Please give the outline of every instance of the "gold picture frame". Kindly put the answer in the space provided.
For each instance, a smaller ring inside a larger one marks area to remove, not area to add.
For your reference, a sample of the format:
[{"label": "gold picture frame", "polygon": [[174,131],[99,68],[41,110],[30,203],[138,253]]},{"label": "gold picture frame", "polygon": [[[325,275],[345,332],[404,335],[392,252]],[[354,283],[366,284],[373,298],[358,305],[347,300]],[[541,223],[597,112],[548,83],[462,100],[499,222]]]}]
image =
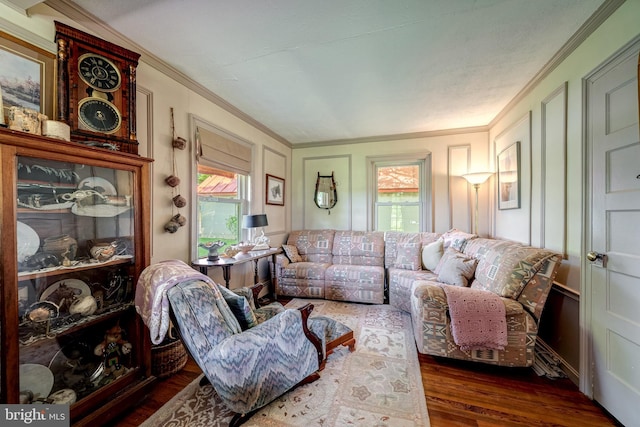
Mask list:
[{"label": "gold picture frame", "polygon": [[56,55],[52,53],[26,42],[0,30],[0,103],[4,107],[2,111],[4,123],[7,123],[8,109],[13,106],[33,109],[55,120],[54,114],[55,98],[55,65]]}]

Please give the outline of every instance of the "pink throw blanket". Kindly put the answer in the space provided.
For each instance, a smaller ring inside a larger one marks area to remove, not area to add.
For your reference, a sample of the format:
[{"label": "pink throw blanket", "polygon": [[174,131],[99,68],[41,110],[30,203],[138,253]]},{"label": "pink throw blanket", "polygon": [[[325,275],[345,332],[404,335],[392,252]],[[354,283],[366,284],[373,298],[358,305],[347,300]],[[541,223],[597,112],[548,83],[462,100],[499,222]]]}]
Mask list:
[{"label": "pink throw blanket", "polygon": [[135,302],[136,310],[150,330],[152,344],[160,344],[169,330],[170,321],[167,291],[173,286],[186,280],[201,280],[215,287],[215,282],[207,276],[199,272],[180,260],[166,260],[149,266],[143,270],[138,280],[136,289]]},{"label": "pink throw blanket", "polygon": [[440,285],[446,294],[451,320],[451,330],[455,343],[464,351],[476,349],[494,349],[503,350],[507,344],[506,310],[500,297],[488,291],[447,285]]}]

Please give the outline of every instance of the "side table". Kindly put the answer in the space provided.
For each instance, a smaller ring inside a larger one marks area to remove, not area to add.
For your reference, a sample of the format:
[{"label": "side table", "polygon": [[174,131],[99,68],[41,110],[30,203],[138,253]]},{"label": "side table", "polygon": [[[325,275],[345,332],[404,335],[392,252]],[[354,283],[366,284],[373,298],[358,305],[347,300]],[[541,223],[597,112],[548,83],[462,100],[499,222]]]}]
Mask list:
[{"label": "side table", "polygon": [[246,254],[239,253],[236,257],[225,258],[221,257],[215,261],[211,261],[206,258],[200,258],[192,261],[191,264],[193,268],[198,268],[201,273],[208,275],[209,268],[216,267],[222,268],[223,278],[225,281],[225,286],[229,288],[231,273],[231,267],[248,262],[254,262],[254,284],[258,283],[259,279],[258,270],[258,260],[265,258],[272,257],[273,262],[275,263],[275,258],[277,254],[281,253],[282,249],[280,248],[270,248],[270,249],[255,251],[250,251]]}]

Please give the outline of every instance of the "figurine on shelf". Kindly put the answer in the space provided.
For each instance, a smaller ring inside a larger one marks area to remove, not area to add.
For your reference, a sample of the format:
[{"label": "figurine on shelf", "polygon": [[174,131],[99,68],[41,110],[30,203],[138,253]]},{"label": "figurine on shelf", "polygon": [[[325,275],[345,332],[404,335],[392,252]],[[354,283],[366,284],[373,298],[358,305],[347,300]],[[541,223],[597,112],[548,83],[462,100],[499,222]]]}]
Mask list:
[{"label": "figurine on shelf", "polygon": [[219,258],[218,249],[224,246],[225,242],[221,240],[217,241],[204,243],[200,243],[198,247],[204,248],[208,250],[208,255],[207,259],[210,261],[217,261]]},{"label": "figurine on shelf", "polygon": [[94,348],[94,354],[97,356],[103,356],[105,372],[105,374],[112,374],[116,379],[127,371],[122,362],[122,357],[130,353],[132,349],[131,343],[122,338],[123,330],[119,325],[116,325],[106,331],[104,340]]}]

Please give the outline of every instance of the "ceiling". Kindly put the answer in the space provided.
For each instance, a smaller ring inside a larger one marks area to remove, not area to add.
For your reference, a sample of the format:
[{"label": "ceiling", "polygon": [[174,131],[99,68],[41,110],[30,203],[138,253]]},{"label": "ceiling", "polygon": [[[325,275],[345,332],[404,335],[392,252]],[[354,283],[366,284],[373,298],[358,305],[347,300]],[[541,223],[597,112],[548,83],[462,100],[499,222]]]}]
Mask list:
[{"label": "ceiling", "polygon": [[86,11],[142,48],[143,57],[154,56],[291,144],[394,136],[463,128],[486,126],[536,78],[546,71],[570,41],[594,25],[592,17],[605,0],[198,0],[75,0],[66,2]]}]

